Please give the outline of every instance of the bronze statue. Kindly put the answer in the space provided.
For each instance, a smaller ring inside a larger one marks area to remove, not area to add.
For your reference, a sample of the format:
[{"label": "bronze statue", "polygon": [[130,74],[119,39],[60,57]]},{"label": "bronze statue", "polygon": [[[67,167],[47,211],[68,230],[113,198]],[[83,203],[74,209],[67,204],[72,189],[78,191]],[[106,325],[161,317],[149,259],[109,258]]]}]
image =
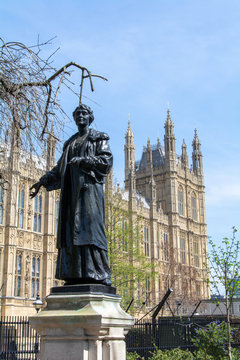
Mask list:
[{"label": "bronze statue", "polygon": [[61,189],[61,199],[60,204],[57,239],[58,257],[57,261],[56,278],[66,281],[66,284],[78,284],[95,283],[111,285],[110,276],[110,271],[108,262],[107,241],[104,228],[104,202],[103,183],[112,166],[113,157],[110,149],[108,143],[109,138],[107,134],[88,128],[94,119],[92,110],[86,105],[80,104],[73,113],[74,119],[78,128],[78,132],[68,139],[63,146],[63,152],[61,157],[54,168],[41,177],[39,181],[32,186],[30,190],[34,190],[30,193],[31,198],[36,196],[41,186],[44,186],[48,191]]}]

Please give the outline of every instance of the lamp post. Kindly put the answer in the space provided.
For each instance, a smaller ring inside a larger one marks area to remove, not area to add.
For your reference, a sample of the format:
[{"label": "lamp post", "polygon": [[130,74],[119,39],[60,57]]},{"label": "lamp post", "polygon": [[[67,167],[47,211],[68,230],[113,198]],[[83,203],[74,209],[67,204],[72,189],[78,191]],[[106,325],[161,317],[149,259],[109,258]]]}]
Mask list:
[{"label": "lamp post", "polygon": [[39,293],[37,293],[36,299],[33,303],[34,306],[37,312],[37,314],[42,307],[43,305],[43,303],[39,295]]}]

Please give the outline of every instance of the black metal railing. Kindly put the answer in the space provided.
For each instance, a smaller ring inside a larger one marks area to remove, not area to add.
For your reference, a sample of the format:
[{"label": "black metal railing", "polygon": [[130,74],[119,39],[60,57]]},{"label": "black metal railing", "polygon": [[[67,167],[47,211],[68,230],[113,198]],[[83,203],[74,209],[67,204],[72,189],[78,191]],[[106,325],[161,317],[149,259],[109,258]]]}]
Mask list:
[{"label": "black metal railing", "polygon": [[[179,348],[183,350],[188,349],[193,352],[195,348],[192,342],[192,338],[194,338],[196,334],[196,330],[200,327],[204,327],[213,321],[219,320],[220,321],[224,321],[225,317],[204,317],[192,318],[186,317],[184,318],[180,317],[162,318],[160,317],[157,319],[146,321],[146,320],[138,322],[130,329],[126,337],[126,346],[128,352],[137,352],[138,354],[146,359],[150,358],[156,348],[163,350],[175,348]],[[232,321],[231,327],[240,328],[240,322],[239,321]],[[236,340],[232,345],[235,347],[240,347],[240,343]]]},{"label": "black metal railing", "polygon": [[137,323],[133,328],[132,327],[126,337],[126,343],[127,351],[132,352],[137,352],[140,356],[144,356],[146,360],[154,352],[155,348],[162,349],[169,349],[178,347],[182,349],[189,349],[193,347],[191,343],[192,329],[189,325],[184,323],[175,321],[162,319],[158,319],[157,321],[141,322]]},{"label": "black metal railing", "polygon": [[9,360],[33,360],[37,359],[37,355],[39,351],[39,347],[40,341],[39,337],[36,332],[29,324],[28,318],[22,317],[14,317],[8,316],[0,318],[0,359]]},{"label": "black metal railing", "polygon": [[[196,334],[196,330],[200,327],[204,327],[213,321],[225,321],[225,317],[200,317],[191,318],[187,317],[174,317],[164,318],[160,317],[157,319],[147,321],[143,320],[136,323],[130,330],[126,337],[126,343],[127,351],[131,352],[135,351],[146,360],[149,358],[156,348],[164,350],[179,347],[177,348],[194,350],[194,346],[192,340]],[[0,359],[9,360],[37,360],[40,346],[40,340],[39,336],[36,332],[29,324],[28,318],[24,317],[0,317]],[[235,319],[231,321],[232,327],[240,329],[240,320]],[[240,347],[240,330],[236,339],[234,339],[233,347]]]}]

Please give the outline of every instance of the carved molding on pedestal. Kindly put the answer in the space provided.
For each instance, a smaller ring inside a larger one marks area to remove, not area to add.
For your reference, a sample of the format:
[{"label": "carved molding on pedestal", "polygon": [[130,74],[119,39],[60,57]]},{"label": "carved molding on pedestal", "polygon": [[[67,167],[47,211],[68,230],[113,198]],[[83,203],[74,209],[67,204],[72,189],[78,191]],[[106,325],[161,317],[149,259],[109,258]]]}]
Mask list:
[{"label": "carved molding on pedestal", "polygon": [[30,323],[37,331],[41,335],[40,356],[41,359],[55,360],[55,359],[62,360],[70,359],[75,360],[85,359],[104,360],[126,360],[126,348],[124,340],[125,336],[130,328],[134,323],[133,317],[123,311],[120,306],[120,296],[105,294],[62,292],[56,294],[52,294],[46,298],[47,306],[36,316],[30,317]]}]

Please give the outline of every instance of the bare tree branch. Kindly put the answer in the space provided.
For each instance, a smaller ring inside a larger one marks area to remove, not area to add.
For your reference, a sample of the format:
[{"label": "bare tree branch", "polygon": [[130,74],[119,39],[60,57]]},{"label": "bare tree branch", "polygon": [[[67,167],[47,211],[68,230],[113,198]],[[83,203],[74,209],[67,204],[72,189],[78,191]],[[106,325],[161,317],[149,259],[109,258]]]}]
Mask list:
[{"label": "bare tree branch", "polygon": [[[57,69],[52,66],[52,60],[58,49],[55,50],[45,58],[41,58],[41,52],[44,47],[51,44],[52,39],[42,43],[38,38],[37,44],[29,47],[22,43],[18,42],[6,42],[0,37],[0,79],[0,126],[2,131],[2,135],[8,131],[12,124],[17,128],[21,130],[21,139],[26,148],[30,149],[39,147],[45,135],[50,132],[49,117],[53,121],[56,133],[63,128],[65,118],[65,114],[59,102],[58,97],[62,86],[78,96],[80,104],[83,91],[83,83],[84,79],[89,79],[91,91],[94,91],[93,76],[107,81],[105,77],[96,74],[92,74],[87,68],[72,61]],[[73,84],[69,78],[74,70],[81,70],[81,85],[80,94],[77,94],[72,87]],[[56,84],[56,79],[59,79],[57,85]]]}]

